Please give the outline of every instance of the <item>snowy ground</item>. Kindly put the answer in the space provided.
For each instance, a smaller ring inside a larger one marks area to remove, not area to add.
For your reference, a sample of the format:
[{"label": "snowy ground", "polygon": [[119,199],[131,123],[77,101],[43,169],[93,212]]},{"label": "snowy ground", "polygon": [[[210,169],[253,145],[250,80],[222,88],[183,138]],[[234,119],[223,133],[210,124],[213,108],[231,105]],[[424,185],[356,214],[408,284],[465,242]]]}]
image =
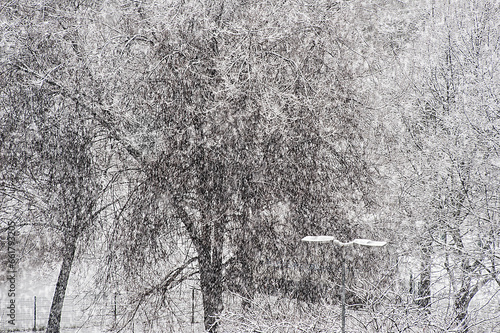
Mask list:
[{"label": "snowy ground", "polygon": [[[222,318],[221,331],[227,333],[252,332],[256,330],[260,332],[332,332],[340,329],[340,308],[338,304],[316,304],[310,305],[283,297],[258,295],[252,311],[245,313],[241,310],[241,299],[236,295],[228,293],[225,297],[225,311]],[[406,327],[408,332],[447,332],[445,319],[452,310],[449,295],[450,291],[446,289],[447,282],[436,278],[433,286],[433,293],[436,297],[433,301],[433,315],[425,320],[415,309],[401,305],[388,305],[358,310],[347,309],[347,324],[348,332],[397,332]],[[0,333],[12,329],[28,332],[33,328],[34,297],[37,297],[37,329],[43,329],[46,325],[51,302],[58,271],[55,265],[34,270],[22,270],[16,281],[16,324],[14,328],[7,323],[6,310],[7,299],[5,275],[0,278]],[[107,331],[114,321],[114,295],[108,295],[96,303],[92,293],[91,274],[85,279],[81,271],[71,277],[63,310],[62,333],[99,333]],[[159,319],[163,332],[190,333],[203,332],[202,319],[201,295],[194,281],[187,284],[179,286],[170,293],[171,300],[164,316]],[[492,283],[483,288],[471,303],[470,310],[472,319],[476,324],[470,332],[500,332],[500,297],[497,284]],[[126,332],[144,332],[143,328],[139,319]],[[149,313],[139,313],[139,317],[146,318]],[[92,270],[85,266],[87,272]],[[121,313],[117,313],[118,321]]]},{"label": "snowy ground", "polygon": [[[31,331],[35,323],[34,316],[35,300],[36,296],[36,326],[39,331],[45,328],[48,320],[48,316],[59,269],[58,265],[46,266],[35,269],[19,269],[15,283],[16,293],[15,297],[16,311],[15,325],[8,324],[7,305],[11,298],[8,297],[8,282],[5,275],[0,275],[0,332],[10,331],[25,332]],[[92,283],[92,265],[84,264],[74,268],[75,274],[71,275],[64,304],[61,325],[63,333],[72,332],[99,333],[107,331],[112,325],[115,319],[120,320],[120,295],[116,297],[118,310],[115,318],[115,294],[105,295],[96,300],[96,293]],[[192,296],[192,292],[195,282],[181,286],[172,292],[171,297],[177,305],[171,306],[170,313],[162,320],[173,328],[172,332],[202,332],[202,320],[201,297],[199,291],[195,289],[194,301]],[[129,331],[142,332],[140,319],[139,319]],[[195,323],[191,324],[193,301],[195,306]]]}]

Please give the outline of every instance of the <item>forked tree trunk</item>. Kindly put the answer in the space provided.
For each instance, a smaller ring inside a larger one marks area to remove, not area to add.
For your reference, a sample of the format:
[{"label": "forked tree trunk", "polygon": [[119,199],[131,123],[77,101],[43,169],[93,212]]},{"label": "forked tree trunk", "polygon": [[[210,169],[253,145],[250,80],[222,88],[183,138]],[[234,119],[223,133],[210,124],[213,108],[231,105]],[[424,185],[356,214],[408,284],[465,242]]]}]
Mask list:
[{"label": "forked tree trunk", "polygon": [[487,283],[491,279],[486,278],[477,282],[473,285],[472,280],[472,276],[474,273],[475,267],[471,265],[469,259],[465,258],[462,263],[462,268],[464,276],[462,277],[461,288],[455,296],[454,306],[455,312],[454,325],[458,332],[463,333],[469,332],[469,327],[468,318],[469,320],[468,308],[472,299],[477,293],[481,287]]},{"label": "forked tree trunk", "polygon": [[46,333],[60,333],[60,326],[62,310],[63,305],[68,282],[76,250],[76,238],[72,237],[65,245],[63,256],[63,260],[57,282],[55,290],[49,315],[49,318]]},{"label": "forked tree trunk", "polygon": [[470,291],[466,289],[461,289],[455,299],[454,305],[455,309],[455,313],[454,324],[457,329],[457,332],[464,333],[469,332],[468,321],[468,307],[474,295],[472,295]]},{"label": "forked tree trunk", "polygon": [[[455,310],[455,317],[453,323],[458,332],[464,333],[469,332],[468,319],[468,309],[470,302],[479,290],[489,279],[481,280],[474,284],[472,281],[472,277],[479,264],[477,261],[471,265],[471,259],[464,257],[461,264],[461,275],[462,275],[460,288],[458,292],[455,296],[454,306]],[[458,229],[454,229],[452,235],[456,247],[463,253],[465,253],[465,249],[464,244]]]}]

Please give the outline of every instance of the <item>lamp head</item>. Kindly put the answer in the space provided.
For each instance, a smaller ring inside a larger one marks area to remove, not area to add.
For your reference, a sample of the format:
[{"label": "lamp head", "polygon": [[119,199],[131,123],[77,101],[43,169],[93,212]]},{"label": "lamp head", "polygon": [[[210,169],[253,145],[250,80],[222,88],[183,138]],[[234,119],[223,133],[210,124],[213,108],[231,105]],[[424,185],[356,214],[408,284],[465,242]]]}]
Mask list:
[{"label": "lamp head", "polygon": [[326,243],[330,242],[334,240],[334,237],[330,236],[307,236],[303,238],[300,240],[307,242]]},{"label": "lamp head", "polygon": [[353,243],[365,246],[381,247],[387,244],[387,242],[383,241],[375,241],[367,239],[356,239],[352,241]]}]

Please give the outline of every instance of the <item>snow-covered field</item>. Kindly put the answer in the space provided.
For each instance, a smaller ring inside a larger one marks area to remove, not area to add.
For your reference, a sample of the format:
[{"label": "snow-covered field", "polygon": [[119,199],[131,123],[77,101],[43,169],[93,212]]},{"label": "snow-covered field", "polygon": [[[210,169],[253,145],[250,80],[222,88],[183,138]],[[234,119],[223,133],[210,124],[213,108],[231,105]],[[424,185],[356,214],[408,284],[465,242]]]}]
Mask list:
[{"label": "snow-covered field", "polygon": [[[120,300],[122,296],[118,294],[98,295],[92,283],[93,265],[80,263],[75,269],[70,278],[63,309],[61,326],[63,333],[76,332],[101,333],[109,330],[115,321],[121,321],[122,317]],[[18,272],[15,283],[16,294],[14,299],[16,304],[15,325],[9,323],[8,311],[7,306],[11,299],[8,295],[9,284],[4,273],[0,278],[0,332],[13,331],[32,331],[35,323],[34,313],[36,296],[36,330],[43,330],[47,324],[49,312],[58,274],[58,265],[53,266],[45,266],[34,269],[21,268]],[[182,285],[172,291],[171,298],[175,300],[177,304],[168,311],[162,321],[172,327],[172,332],[202,332],[201,294],[195,289],[194,301],[192,295],[193,283]],[[141,318],[144,314],[139,312],[138,320],[126,331],[142,332]],[[195,305],[194,309],[195,323],[191,324],[193,300]]]},{"label": "snow-covered field", "polygon": [[[36,328],[40,329],[46,326],[51,303],[57,279],[58,267],[54,266],[46,266],[35,269],[30,269],[22,268],[17,271],[15,282],[15,297],[8,297],[9,282],[5,280],[5,276],[2,276],[0,286],[1,293],[0,302],[1,306],[0,313],[0,331],[11,330],[29,330],[33,329],[36,320]],[[85,310],[88,306],[84,297],[81,292],[82,283],[81,279],[75,279],[73,274],[68,287],[67,296],[65,300],[63,311],[62,322],[62,327],[72,327],[81,323],[85,317]],[[8,314],[7,306],[12,298],[15,302],[15,326],[8,322],[11,318],[7,316]],[[36,305],[36,319],[34,315],[35,310]]]},{"label": "snow-covered field", "polygon": [[[241,307],[241,299],[236,294],[226,293],[225,298],[225,310],[222,317],[221,332],[308,332],[333,332],[340,329],[340,304],[308,304],[284,297],[257,295],[254,305],[249,312],[242,312]],[[414,307],[403,304],[384,304],[355,310],[347,309],[347,332],[399,332],[405,330],[409,332],[452,332],[447,325],[446,318],[450,318],[453,306],[447,282],[437,264],[433,273],[433,298],[431,315],[425,317]],[[92,284],[92,265],[80,264],[71,276],[64,305],[62,319],[62,333],[74,333],[78,332],[93,333],[109,331],[115,320],[121,321],[120,297],[113,294],[105,295],[96,300],[96,291]],[[58,272],[58,265],[41,267],[37,269],[21,269],[16,280],[16,326],[10,325],[7,318],[8,287],[5,275],[0,277],[0,333],[12,330],[28,332],[32,330],[34,323],[34,300],[36,296],[36,327],[40,330],[45,328]],[[172,290],[169,295],[170,301],[162,317],[157,319],[163,332],[203,332],[203,316],[201,304],[201,295],[195,281],[190,281]],[[472,323],[471,332],[500,332],[500,297],[496,283],[491,283],[482,288],[470,304],[470,312]],[[149,313],[139,312],[136,321],[123,332],[143,332],[144,328],[141,320],[147,318]],[[115,298],[117,305],[115,318]]]}]

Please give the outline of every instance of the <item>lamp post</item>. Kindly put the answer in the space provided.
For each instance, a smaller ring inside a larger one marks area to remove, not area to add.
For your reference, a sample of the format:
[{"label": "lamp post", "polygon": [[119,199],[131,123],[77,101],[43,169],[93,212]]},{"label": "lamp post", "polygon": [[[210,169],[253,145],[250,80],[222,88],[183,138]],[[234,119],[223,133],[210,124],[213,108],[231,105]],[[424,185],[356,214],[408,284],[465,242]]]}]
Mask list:
[{"label": "lamp post", "polygon": [[307,236],[301,239],[306,242],[323,243],[327,243],[332,242],[337,245],[341,247],[342,267],[342,295],[341,293],[342,313],[342,328],[341,332],[345,333],[345,252],[344,248],[351,245],[356,244],[364,246],[379,247],[383,246],[388,243],[384,241],[375,241],[367,239],[355,239],[349,242],[344,243],[339,241],[331,236]]}]

